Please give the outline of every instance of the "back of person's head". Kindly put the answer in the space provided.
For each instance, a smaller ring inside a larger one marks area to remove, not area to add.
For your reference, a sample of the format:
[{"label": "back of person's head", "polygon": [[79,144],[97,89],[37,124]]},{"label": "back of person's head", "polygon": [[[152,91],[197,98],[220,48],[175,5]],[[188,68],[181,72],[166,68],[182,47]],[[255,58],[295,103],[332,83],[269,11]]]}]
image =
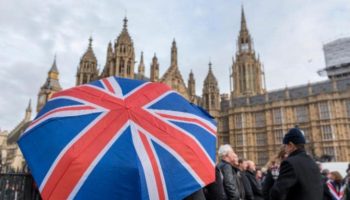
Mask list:
[{"label": "back of person's head", "polygon": [[256,167],[255,163],[251,160],[248,160],[247,163],[247,170],[254,171],[256,171]]},{"label": "back of person's head", "polygon": [[304,135],[304,133],[298,128],[292,128],[288,130],[288,131],[285,135],[283,139],[283,144],[289,144],[290,142],[294,144],[295,145],[297,149],[304,149],[304,145],[306,142]]},{"label": "back of person's head", "polygon": [[330,173],[328,169],[323,169],[321,172],[322,175],[326,177],[328,177],[329,172]]},{"label": "back of person's head", "polygon": [[343,178],[339,172],[337,171],[334,171],[330,172],[330,177],[333,181],[337,183],[341,183],[343,179]]},{"label": "back of person's head", "polygon": [[221,160],[224,156],[228,155],[228,153],[232,151],[233,153],[233,149],[232,149],[231,145],[227,144],[223,144],[225,145],[221,145],[219,148],[218,153],[218,155]]}]

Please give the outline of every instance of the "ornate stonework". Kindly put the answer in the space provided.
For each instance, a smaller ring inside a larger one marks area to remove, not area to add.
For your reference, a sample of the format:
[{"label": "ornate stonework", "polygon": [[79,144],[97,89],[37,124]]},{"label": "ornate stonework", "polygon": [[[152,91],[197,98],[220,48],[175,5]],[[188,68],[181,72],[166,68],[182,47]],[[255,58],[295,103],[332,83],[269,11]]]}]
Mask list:
[{"label": "ornate stonework", "polygon": [[170,66],[163,76],[159,81],[168,85],[173,89],[177,91],[181,94],[187,99],[189,100],[190,98],[185,83],[179,70],[177,59],[177,49],[175,39],[174,39],[172,44],[171,51],[171,62]]},{"label": "ornate stonework", "polygon": [[105,66],[103,71],[100,77],[117,76],[128,78],[134,78],[135,55],[133,42],[128,32],[127,25],[127,18],[125,18],[123,27],[122,31],[115,41],[113,50],[112,45],[110,42],[107,49],[107,57]]},{"label": "ornate stonework", "polygon": [[235,61],[233,60],[232,70],[233,74],[232,74],[234,86],[233,96],[235,97],[239,96],[248,95],[255,95],[264,93],[263,80],[263,72],[261,68],[261,64],[259,59],[256,56],[255,52],[253,48],[253,42],[248,30],[245,17],[243,8],[242,7],[241,25],[241,29],[237,41],[237,45],[238,49],[235,57],[236,57]]},{"label": "ornate stonework", "polygon": [[217,80],[212,71],[212,64],[213,63],[209,62],[209,70],[207,75],[204,81],[203,87],[202,100],[202,104],[203,108],[207,110],[213,117],[218,118],[220,110],[220,95]]},{"label": "ornate stonework", "polygon": [[89,41],[89,45],[87,50],[84,54],[80,61],[80,63],[77,71],[76,80],[76,85],[79,85],[91,82],[98,79],[98,75],[99,73],[97,67],[97,60],[93,51],[92,46],[92,38],[90,37]]},{"label": "ornate stonework", "polygon": [[233,75],[234,89],[231,93],[231,98],[224,94],[221,99],[221,109],[218,121],[219,143],[230,143],[238,154],[239,156],[248,158],[256,161],[258,165],[262,166],[273,156],[279,151],[284,134],[292,127],[297,126],[303,130],[307,141],[306,147],[309,154],[315,157],[321,158],[326,156],[330,156],[336,161],[350,161],[350,155],[350,77],[348,76],[343,78],[324,81],[317,83],[310,83],[305,85],[266,92],[263,86],[262,81],[264,77],[259,59],[256,58],[252,45],[252,40],[247,28],[243,8],[242,11],[241,30],[238,39],[238,47],[236,55],[236,60],[233,65]]}]

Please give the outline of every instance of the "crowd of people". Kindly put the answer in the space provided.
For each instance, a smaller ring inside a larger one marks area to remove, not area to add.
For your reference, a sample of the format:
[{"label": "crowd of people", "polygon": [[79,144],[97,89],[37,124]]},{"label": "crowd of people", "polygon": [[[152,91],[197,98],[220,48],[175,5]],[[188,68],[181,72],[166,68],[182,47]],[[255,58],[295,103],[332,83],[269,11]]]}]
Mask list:
[{"label": "crowd of people", "polygon": [[321,163],[317,163],[306,153],[304,148],[305,140],[303,133],[297,128],[292,128],[285,135],[283,139],[284,148],[272,159],[271,159],[263,169],[257,169],[255,163],[251,160],[247,160],[243,158],[239,158],[230,145],[226,144],[219,147],[218,154],[219,159],[215,169],[216,178],[215,182],[185,198],[187,200],[350,200],[350,163],[347,172],[347,176],[343,178],[338,171],[330,171],[326,169],[322,169]]}]

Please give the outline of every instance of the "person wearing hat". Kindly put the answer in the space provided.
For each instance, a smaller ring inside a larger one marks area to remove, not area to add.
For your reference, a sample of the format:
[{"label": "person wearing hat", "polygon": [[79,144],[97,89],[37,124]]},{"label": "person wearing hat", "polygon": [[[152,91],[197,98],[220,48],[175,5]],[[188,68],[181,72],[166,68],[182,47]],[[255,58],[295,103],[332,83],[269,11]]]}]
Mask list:
[{"label": "person wearing hat", "polygon": [[300,129],[296,128],[292,128],[284,135],[283,141],[284,147],[288,155],[288,157],[281,163],[279,175],[274,185],[270,191],[270,200],[321,200],[323,197],[323,187],[321,179],[321,175],[318,166],[312,158],[306,154],[304,147],[305,143],[304,135]]}]

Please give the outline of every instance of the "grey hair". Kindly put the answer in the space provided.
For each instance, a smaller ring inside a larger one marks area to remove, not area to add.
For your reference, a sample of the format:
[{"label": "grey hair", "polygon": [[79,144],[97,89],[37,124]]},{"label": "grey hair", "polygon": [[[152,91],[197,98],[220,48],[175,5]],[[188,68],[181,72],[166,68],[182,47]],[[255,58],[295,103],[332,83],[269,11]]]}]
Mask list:
[{"label": "grey hair", "polygon": [[219,158],[221,158],[225,156],[230,152],[233,152],[233,150],[231,146],[232,145],[227,144],[223,144],[225,145],[221,145],[219,148],[218,153]]}]

